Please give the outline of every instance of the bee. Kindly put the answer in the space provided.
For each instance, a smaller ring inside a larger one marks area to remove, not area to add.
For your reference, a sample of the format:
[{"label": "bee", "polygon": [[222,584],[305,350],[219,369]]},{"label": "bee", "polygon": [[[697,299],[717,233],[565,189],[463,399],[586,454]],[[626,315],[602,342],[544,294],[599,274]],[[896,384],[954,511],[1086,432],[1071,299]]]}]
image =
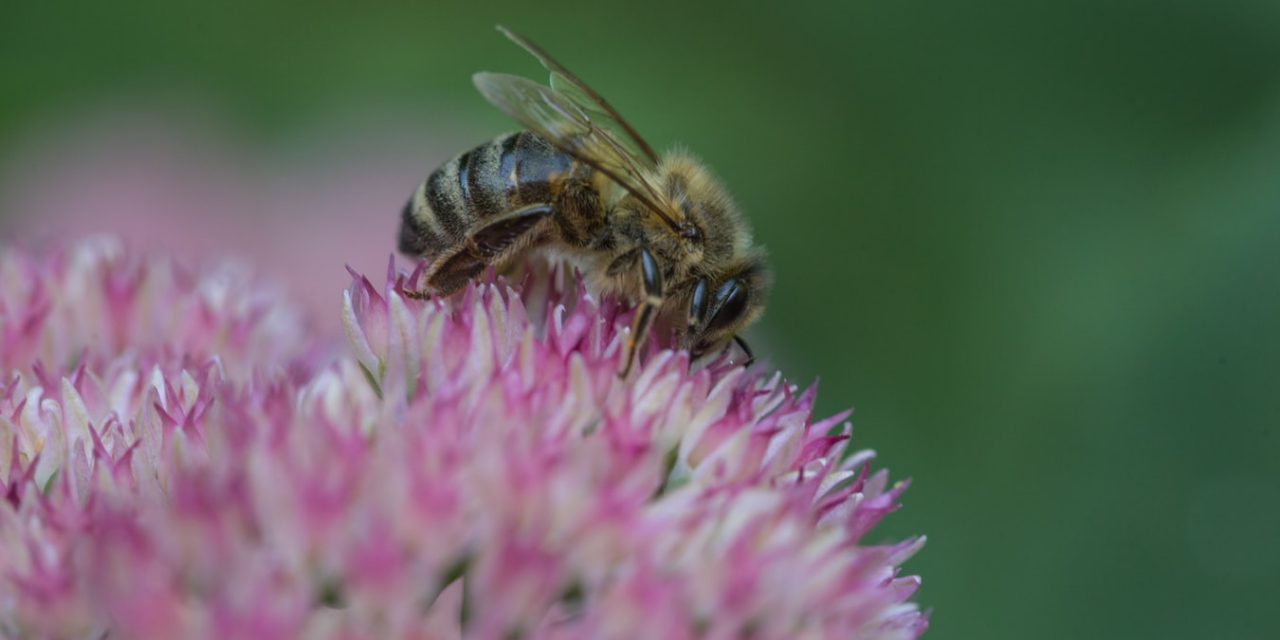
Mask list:
[{"label": "bee", "polygon": [[726,189],[704,164],[681,150],[659,156],[606,100],[535,44],[499,25],[498,31],[538,59],[551,76],[547,86],[516,75],[483,72],[473,75],[474,85],[487,100],[526,128],[466,151],[437,168],[416,189],[402,211],[397,246],[402,253],[426,260],[425,289],[408,294],[419,298],[452,293],[490,265],[503,266],[533,248],[548,248],[577,265],[594,290],[627,296],[638,303],[619,376],[626,377],[655,323],[672,328],[680,345],[695,359],[736,342],[751,362],[751,351],[739,334],[762,314],[772,278],[762,249],[753,245],[750,230]]}]

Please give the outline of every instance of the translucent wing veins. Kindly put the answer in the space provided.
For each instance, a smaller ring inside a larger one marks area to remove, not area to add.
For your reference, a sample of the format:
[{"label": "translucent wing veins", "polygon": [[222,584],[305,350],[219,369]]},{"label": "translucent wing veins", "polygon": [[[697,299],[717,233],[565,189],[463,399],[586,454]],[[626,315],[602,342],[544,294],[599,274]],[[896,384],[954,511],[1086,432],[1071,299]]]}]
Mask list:
[{"label": "translucent wing veins", "polygon": [[567,96],[575,102],[590,106],[591,110],[598,111],[619,127],[629,140],[651,165],[656,165],[658,161],[657,155],[650,146],[638,133],[603,97],[538,46],[532,42],[501,25],[497,25],[497,30],[510,40],[534,56],[551,73],[551,86]]},{"label": "translucent wing veins", "polygon": [[555,89],[518,76],[494,73],[477,73],[473,77],[476,87],[489,102],[526,127],[542,136],[562,151],[600,170],[644,204],[677,233],[683,229],[673,216],[666,201],[647,179],[645,170],[637,166],[635,156],[605,130],[595,124],[583,106]]}]

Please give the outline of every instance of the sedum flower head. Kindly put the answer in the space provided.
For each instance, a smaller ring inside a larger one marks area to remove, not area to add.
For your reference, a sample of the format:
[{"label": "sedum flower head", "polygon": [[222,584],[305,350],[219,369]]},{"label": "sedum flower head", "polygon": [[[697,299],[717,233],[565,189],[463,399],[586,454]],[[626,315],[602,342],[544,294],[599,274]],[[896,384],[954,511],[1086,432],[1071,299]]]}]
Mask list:
[{"label": "sedum flower head", "polygon": [[250,278],[237,279],[218,269],[188,271],[168,260],[134,256],[112,243],[96,240],[43,256],[5,249],[0,258],[0,578],[0,634],[41,637],[630,638],[914,638],[924,631],[926,618],[909,599],[920,582],[897,569],[924,541],[869,545],[863,537],[896,503],[906,484],[889,485],[885,471],[869,473],[870,452],[849,452],[846,416],[812,421],[813,391],[721,361],[691,370],[685,353],[655,348],[628,381],[616,378],[628,312],[584,293],[570,277],[541,270],[515,286],[492,276],[448,300],[415,301],[400,292],[415,279],[390,269],[379,285],[356,273],[340,304],[348,351],[329,349],[277,295]]}]

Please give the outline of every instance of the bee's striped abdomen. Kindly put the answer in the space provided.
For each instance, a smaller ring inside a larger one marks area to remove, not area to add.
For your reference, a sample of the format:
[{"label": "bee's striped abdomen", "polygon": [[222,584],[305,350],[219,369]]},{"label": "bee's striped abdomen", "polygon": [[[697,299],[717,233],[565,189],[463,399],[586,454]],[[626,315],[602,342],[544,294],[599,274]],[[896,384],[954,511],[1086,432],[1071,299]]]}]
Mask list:
[{"label": "bee's striped abdomen", "polygon": [[486,219],[528,204],[550,203],[558,189],[556,184],[573,169],[573,160],[532,132],[507,134],[462,154],[432,172],[418,188],[403,208],[399,237],[400,252],[432,259],[461,242]]}]

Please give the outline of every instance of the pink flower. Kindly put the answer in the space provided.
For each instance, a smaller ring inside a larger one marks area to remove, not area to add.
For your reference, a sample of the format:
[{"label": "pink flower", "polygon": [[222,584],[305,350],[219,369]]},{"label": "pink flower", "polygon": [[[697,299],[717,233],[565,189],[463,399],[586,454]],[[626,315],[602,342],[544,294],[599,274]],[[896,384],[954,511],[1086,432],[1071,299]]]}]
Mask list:
[{"label": "pink flower", "polygon": [[596,300],[564,274],[535,268],[520,287],[490,276],[450,300],[410,301],[399,292],[417,277],[391,268],[379,285],[360,274],[340,299],[349,355],[324,343],[297,312],[251,278],[185,270],[166,259],[134,255],[99,239],[40,256],[11,249],[0,257],[0,482],[0,634],[43,637],[307,637],[786,638],[805,637],[916,638],[927,621],[910,599],[920,580],[899,575],[899,566],[923,544],[923,537],[883,546],[866,544],[865,533],[893,509],[906,485],[869,471],[870,452],[848,452],[849,428],[843,416],[812,421],[813,391],[721,361],[690,367],[686,354],[654,347],[628,381],[616,378],[629,313],[613,302]]}]

